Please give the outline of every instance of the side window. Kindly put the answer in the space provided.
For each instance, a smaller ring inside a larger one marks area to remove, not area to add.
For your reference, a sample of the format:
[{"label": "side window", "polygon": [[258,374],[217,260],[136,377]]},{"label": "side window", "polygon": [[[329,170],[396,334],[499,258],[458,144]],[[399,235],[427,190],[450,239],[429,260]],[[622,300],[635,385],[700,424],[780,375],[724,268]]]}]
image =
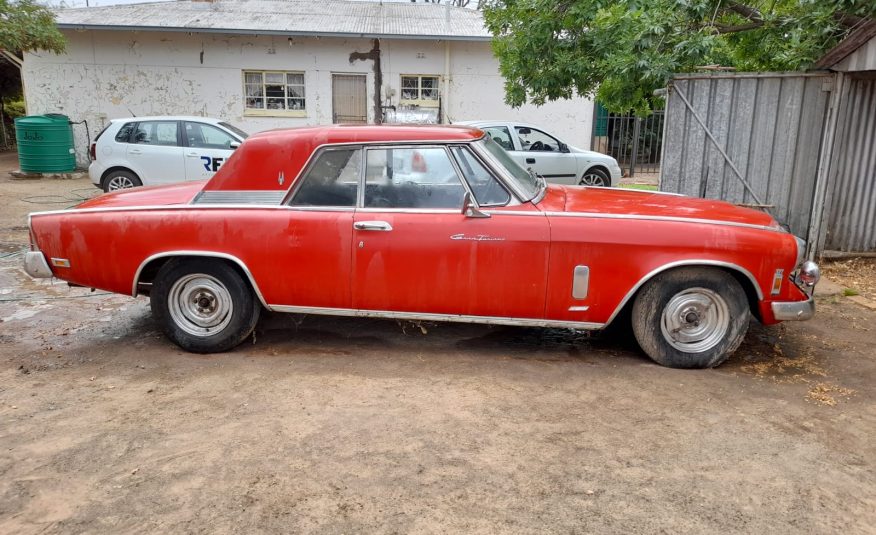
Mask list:
[{"label": "side window", "polygon": [[132,143],[161,146],[178,146],[177,133],[177,121],[148,121],[137,124]]},{"label": "side window", "polygon": [[538,130],[525,127],[519,126],[515,127],[522,146],[522,150],[528,151],[549,152],[558,152],[560,144],[558,140]]},{"label": "side window", "polygon": [[124,123],[115,137],[115,141],[121,143],[127,143],[131,140],[131,135],[136,125],[134,122]]},{"label": "side window", "polygon": [[231,143],[238,143],[238,141],[229,134],[216,127],[202,123],[186,122],[184,128],[184,132],[189,147],[197,148],[220,149],[231,150]]},{"label": "side window", "polygon": [[510,200],[510,195],[498,181],[468,149],[461,147],[453,147],[452,151],[479,205],[484,206],[494,206],[507,204]]},{"label": "side window", "polygon": [[451,162],[445,149],[434,147],[406,147],[389,149],[371,149],[367,151],[364,206],[371,208],[413,208],[436,209],[457,209],[461,207],[465,189]]},{"label": "side window", "polygon": [[509,130],[507,127],[487,127],[483,129],[486,134],[489,137],[505,150],[514,150],[513,144]]},{"label": "side window", "polygon": [[302,182],[289,204],[293,206],[347,207],[356,206],[361,164],[361,149],[355,148],[344,149],[327,149],[320,153],[301,180]]}]

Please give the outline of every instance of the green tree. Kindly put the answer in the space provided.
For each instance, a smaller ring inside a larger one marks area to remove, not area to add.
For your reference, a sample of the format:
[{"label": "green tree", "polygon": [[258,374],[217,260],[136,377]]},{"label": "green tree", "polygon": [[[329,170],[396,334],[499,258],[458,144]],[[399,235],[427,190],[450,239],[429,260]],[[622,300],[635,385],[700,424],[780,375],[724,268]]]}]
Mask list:
[{"label": "green tree", "polygon": [[65,38],[57,29],[53,13],[46,7],[39,4],[34,0],[0,0],[0,49],[15,54],[25,51],[39,49],[52,51],[58,53],[63,52],[65,48]]},{"label": "green tree", "polygon": [[664,87],[672,73],[690,72],[707,65],[719,65],[744,70],[769,70],[780,71],[804,69],[833,46],[855,26],[876,15],[876,2],[872,0],[752,0],[745,3],[726,0],[487,0],[484,9],[486,25],[494,35],[493,48],[505,80],[505,101],[516,107],[528,101],[537,104],[578,94],[594,96],[611,111],[647,113],[654,103],[653,90]]}]

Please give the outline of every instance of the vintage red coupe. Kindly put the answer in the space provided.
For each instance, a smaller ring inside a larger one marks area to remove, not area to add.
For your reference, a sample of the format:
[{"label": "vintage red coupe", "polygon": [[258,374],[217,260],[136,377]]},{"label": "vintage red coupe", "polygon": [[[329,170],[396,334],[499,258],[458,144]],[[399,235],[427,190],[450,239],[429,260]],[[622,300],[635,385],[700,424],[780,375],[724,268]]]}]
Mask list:
[{"label": "vintage red coupe", "polygon": [[167,335],[182,348],[196,352],[225,352],[242,342],[253,330],[263,309],[286,312],[599,330],[620,318],[627,318],[643,351],[660,364],[676,367],[710,367],[720,364],[742,343],[752,315],[765,324],[810,318],[815,313],[811,292],[818,278],[817,265],[803,261],[804,245],[767,214],[721,202],[653,192],[600,188],[553,186],[513,162],[502,148],[475,128],[437,126],[330,126],[269,131],[249,137],[211,180],[120,191],[99,196],[72,209],[30,214],[31,250],[25,258],[26,272],[35,277],[56,277],[77,285],[150,298],[153,313]]}]

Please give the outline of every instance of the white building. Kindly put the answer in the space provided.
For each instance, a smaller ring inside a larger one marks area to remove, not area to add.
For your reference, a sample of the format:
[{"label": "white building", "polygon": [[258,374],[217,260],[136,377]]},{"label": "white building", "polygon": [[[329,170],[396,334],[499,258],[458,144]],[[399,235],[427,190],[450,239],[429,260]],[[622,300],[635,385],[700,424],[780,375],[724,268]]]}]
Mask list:
[{"label": "white building", "polygon": [[[66,54],[58,55],[42,51],[26,54],[22,70],[28,114],[65,113],[74,121],[88,120],[92,136],[112,118],[152,115],[200,115],[221,118],[252,133],[272,128],[345,122],[457,121],[483,119],[520,120],[540,124],[572,145],[589,148],[593,109],[591,100],[580,98],[514,109],[504,103],[503,82],[479,11],[431,4],[296,0],[181,0],[170,2],[59,10],[56,22],[68,41]],[[79,164],[87,163],[85,128],[75,128]]]}]

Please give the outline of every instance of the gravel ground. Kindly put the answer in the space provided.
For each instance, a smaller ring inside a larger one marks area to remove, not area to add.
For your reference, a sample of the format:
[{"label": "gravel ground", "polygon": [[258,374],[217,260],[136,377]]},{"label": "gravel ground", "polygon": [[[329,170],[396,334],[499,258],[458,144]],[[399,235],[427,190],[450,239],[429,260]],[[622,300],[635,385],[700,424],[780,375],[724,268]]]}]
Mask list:
[{"label": "gravel ground", "polygon": [[[654,365],[626,340],[596,338],[566,331],[445,324],[414,324],[380,320],[267,315],[253,339],[230,353],[206,356],[183,353],[158,333],[145,299],[93,293],[26,277],[18,256],[0,257],[0,533],[217,533],[300,532],[304,533],[407,532],[440,533],[873,533],[876,522],[876,313],[839,295],[819,298],[815,320],[766,328],[755,324],[741,349],[721,369],[699,371],[671,370]],[[0,202],[87,187],[72,181],[11,182],[0,175]],[[0,229],[12,253],[26,242],[22,219],[3,208]]]}]

